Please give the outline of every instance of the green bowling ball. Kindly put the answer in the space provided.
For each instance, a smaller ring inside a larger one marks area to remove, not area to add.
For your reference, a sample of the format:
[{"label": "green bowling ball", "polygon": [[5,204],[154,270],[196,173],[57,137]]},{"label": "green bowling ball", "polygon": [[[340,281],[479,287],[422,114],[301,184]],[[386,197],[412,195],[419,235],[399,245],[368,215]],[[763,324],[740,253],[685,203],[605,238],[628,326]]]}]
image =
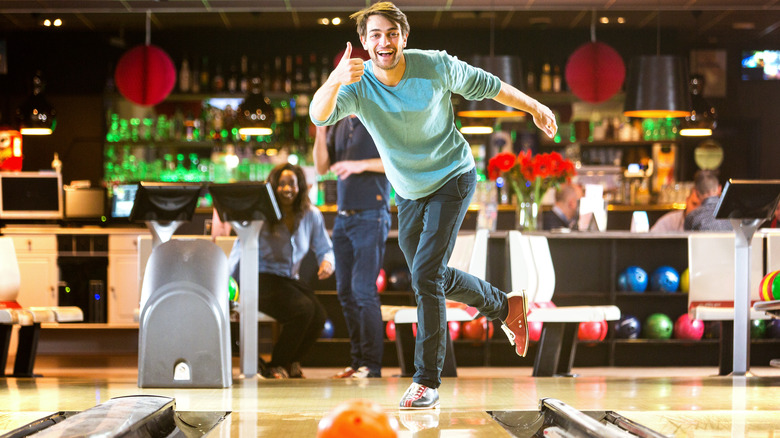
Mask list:
[{"label": "green bowling ball", "polygon": [[231,276],[229,280],[229,300],[232,301],[238,301],[239,297],[239,289],[237,281]]},{"label": "green bowling ball", "polygon": [[766,329],[767,325],[765,320],[751,320],[750,331],[752,339],[763,339],[766,335]]},{"label": "green bowling ball", "polygon": [[643,327],[643,334],[645,338],[652,339],[670,339],[672,335],[674,323],[668,316],[662,313],[655,313],[648,316]]}]

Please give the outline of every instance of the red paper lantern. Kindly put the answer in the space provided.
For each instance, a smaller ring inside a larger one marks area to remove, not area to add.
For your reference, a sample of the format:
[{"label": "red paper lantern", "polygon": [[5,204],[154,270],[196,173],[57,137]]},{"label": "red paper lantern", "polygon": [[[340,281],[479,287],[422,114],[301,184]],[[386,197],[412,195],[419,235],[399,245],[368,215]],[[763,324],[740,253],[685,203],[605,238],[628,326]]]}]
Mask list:
[{"label": "red paper lantern", "polygon": [[609,45],[599,42],[589,42],[576,49],[568,59],[565,69],[565,76],[568,86],[574,95],[587,102],[598,103],[609,99],[622,88],[626,73],[625,65],[621,56]]},{"label": "red paper lantern", "polygon": [[143,106],[151,106],[163,101],[171,92],[176,82],[176,69],[170,57],[161,48],[151,45],[141,45],[135,47],[127,52],[120,58],[115,71],[115,83],[121,94],[130,101]]}]

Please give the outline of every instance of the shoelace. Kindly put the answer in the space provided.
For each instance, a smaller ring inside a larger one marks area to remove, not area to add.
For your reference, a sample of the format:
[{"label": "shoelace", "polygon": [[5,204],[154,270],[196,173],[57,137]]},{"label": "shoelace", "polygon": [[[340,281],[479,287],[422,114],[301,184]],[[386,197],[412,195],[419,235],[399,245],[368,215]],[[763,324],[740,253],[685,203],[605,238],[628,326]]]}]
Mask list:
[{"label": "shoelace", "polygon": [[427,387],[416,383],[415,384],[414,382],[412,387],[410,387],[410,400],[416,400],[422,398],[422,397],[424,393],[427,389]]}]

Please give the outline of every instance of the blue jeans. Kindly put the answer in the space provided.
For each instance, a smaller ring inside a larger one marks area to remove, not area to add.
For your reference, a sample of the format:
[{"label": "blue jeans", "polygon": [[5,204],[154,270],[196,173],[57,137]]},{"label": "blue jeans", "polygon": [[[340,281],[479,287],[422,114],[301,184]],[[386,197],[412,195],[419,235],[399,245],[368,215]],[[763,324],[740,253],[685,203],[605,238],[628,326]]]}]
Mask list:
[{"label": "blue jeans", "polygon": [[396,194],[396,203],[398,211],[398,232],[399,244],[410,269],[417,305],[418,327],[415,348],[415,382],[431,388],[438,388],[441,383],[441,372],[446,351],[446,339],[447,327],[445,299],[454,300],[477,308],[481,314],[492,320],[498,318],[503,307],[507,305],[506,294],[488,283],[469,274],[447,266],[459,230],[476,187],[476,170],[472,170],[450,180],[442,187],[429,196],[415,200],[407,200]]},{"label": "blue jeans", "polygon": [[349,216],[336,215],[332,236],[336,265],[336,277],[338,297],[342,308],[351,343],[351,365],[355,370],[362,366],[368,367],[371,376],[381,376],[381,369],[383,353],[384,334],[379,297],[377,291],[376,281],[384,259],[385,243],[390,226],[390,217],[387,209],[374,209],[360,211]]}]

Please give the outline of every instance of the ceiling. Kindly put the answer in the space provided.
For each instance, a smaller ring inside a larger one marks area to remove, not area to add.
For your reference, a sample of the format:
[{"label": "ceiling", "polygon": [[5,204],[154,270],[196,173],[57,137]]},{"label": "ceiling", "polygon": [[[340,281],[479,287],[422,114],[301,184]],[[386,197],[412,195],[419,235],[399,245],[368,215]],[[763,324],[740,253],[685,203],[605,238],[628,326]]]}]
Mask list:
[{"label": "ceiling", "polygon": [[[780,0],[395,0],[396,4],[408,15],[412,29],[488,28],[493,24],[496,29],[589,29],[593,18],[609,17],[611,24],[596,24],[596,30],[607,27],[635,29],[676,28],[692,34],[698,39],[713,42],[725,39],[780,40]],[[369,0],[82,0],[0,0],[0,31],[23,31],[39,29],[42,19],[59,17],[64,21],[66,29],[86,31],[144,31],[149,11],[153,30],[217,29],[231,30],[254,29],[303,29],[318,28],[318,18],[340,16],[344,26],[351,26],[348,14],[374,2]],[[619,16],[626,21],[622,24],[615,23]]]}]

